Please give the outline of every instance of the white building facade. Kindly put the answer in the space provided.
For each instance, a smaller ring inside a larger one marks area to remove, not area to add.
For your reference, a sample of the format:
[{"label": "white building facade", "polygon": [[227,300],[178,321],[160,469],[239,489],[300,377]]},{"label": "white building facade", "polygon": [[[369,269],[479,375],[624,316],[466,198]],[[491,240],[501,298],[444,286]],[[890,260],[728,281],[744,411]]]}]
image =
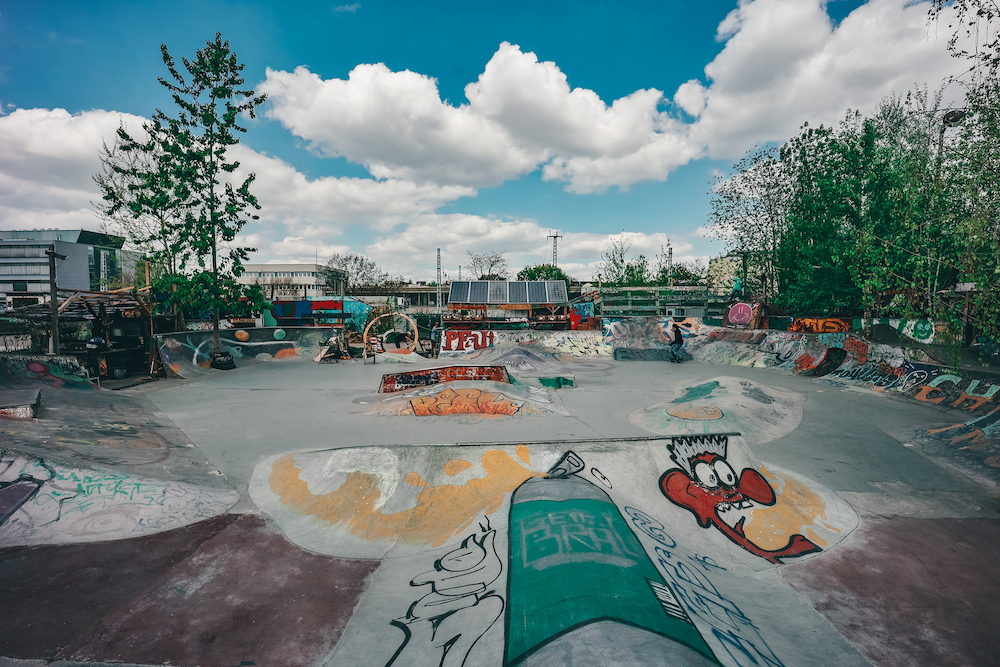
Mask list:
[{"label": "white building facade", "polygon": [[245,272],[236,281],[243,285],[260,285],[266,300],[309,300],[340,295],[340,285],[328,286],[324,284],[323,272],[324,266],[317,264],[244,264]]}]

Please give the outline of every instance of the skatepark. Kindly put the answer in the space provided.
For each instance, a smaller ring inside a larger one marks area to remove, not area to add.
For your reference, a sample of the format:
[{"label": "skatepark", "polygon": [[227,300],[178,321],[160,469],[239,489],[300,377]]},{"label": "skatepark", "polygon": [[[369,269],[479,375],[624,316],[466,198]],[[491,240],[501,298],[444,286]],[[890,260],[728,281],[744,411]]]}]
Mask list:
[{"label": "skatepark", "polygon": [[160,337],[161,354],[176,376],[118,391],[96,388],[51,360],[5,359],[0,389],[41,392],[34,417],[0,419],[0,595],[3,599],[0,665],[354,666],[673,665],[993,665],[1000,646],[994,629],[1000,609],[1000,383],[993,374],[942,367],[913,346],[877,344],[852,335],[728,330],[684,320],[685,363],[667,364],[664,321],[652,318],[593,331],[468,332],[451,337],[437,359],[391,352],[368,359],[316,364],[322,337],[293,331],[232,337],[236,370],[204,368],[197,332]]}]

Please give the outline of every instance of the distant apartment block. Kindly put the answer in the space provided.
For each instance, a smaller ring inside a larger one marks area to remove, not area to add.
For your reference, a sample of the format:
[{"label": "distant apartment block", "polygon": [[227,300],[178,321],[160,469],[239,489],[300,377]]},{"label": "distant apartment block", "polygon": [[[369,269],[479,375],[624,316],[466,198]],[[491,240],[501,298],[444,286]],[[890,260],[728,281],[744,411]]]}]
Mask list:
[{"label": "distant apartment block", "polygon": [[49,262],[45,252],[51,243],[59,254],[66,255],[66,259],[56,261],[57,288],[91,291],[103,291],[113,288],[125,272],[134,272],[135,254],[122,250],[125,238],[86,230],[46,230],[0,230],[0,306],[16,307],[47,302],[49,297]]},{"label": "distant apartment block", "polygon": [[265,298],[271,300],[305,300],[340,295],[343,276],[332,285],[325,285],[323,275],[324,265],[314,264],[244,264],[245,272],[236,281],[243,285],[259,285],[262,289]]}]

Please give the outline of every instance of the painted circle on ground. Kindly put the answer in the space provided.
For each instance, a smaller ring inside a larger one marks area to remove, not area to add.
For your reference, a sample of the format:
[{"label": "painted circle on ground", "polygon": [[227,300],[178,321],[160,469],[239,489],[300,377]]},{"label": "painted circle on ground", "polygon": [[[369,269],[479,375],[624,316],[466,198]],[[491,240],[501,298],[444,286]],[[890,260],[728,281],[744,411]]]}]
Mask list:
[{"label": "painted circle on ground", "polygon": [[667,414],[681,419],[701,421],[712,421],[720,419],[724,416],[723,411],[717,407],[710,405],[695,406],[687,404],[676,405],[666,408]]},{"label": "painted circle on ground", "polygon": [[249,333],[241,329],[236,331],[234,335],[235,335],[236,339],[242,342],[246,342],[249,338]]},{"label": "painted circle on ground", "polygon": [[286,334],[284,330],[279,328],[274,331],[273,334],[274,339],[278,340],[282,340],[284,339]]},{"label": "painted circle on ground", "polygon": [[729,322],[733,324],[748,324],[752,317],[752,308],[749,304],[738,302],[731,307],[728,317]]}]

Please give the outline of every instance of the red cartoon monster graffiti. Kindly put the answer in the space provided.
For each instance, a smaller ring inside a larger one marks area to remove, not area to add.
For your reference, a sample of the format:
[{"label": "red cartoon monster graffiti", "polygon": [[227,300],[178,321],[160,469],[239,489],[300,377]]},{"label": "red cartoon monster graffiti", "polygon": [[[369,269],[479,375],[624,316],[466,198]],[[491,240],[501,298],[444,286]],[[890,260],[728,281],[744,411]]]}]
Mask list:
[{"label": "red cartoon monster graffiti", "polygon": [[660,490],[670,501],[694,514],[703,529],[713,525],[730,540],[750,552],[775,564],[781,564],[781,559],[821,551],[821,548],[802,535],[792,535],[785,546],[776,550],[766,550],[749,540],[744,533],[747,511],[756,506],[770,506],[776,503],[775,493],[762,475],[755,470],[746,467],[738,477],[726,458],[729,437],[722,435],[673,437],[668,447],[672,460],[680,467],[667,470],[660,478]]}]

